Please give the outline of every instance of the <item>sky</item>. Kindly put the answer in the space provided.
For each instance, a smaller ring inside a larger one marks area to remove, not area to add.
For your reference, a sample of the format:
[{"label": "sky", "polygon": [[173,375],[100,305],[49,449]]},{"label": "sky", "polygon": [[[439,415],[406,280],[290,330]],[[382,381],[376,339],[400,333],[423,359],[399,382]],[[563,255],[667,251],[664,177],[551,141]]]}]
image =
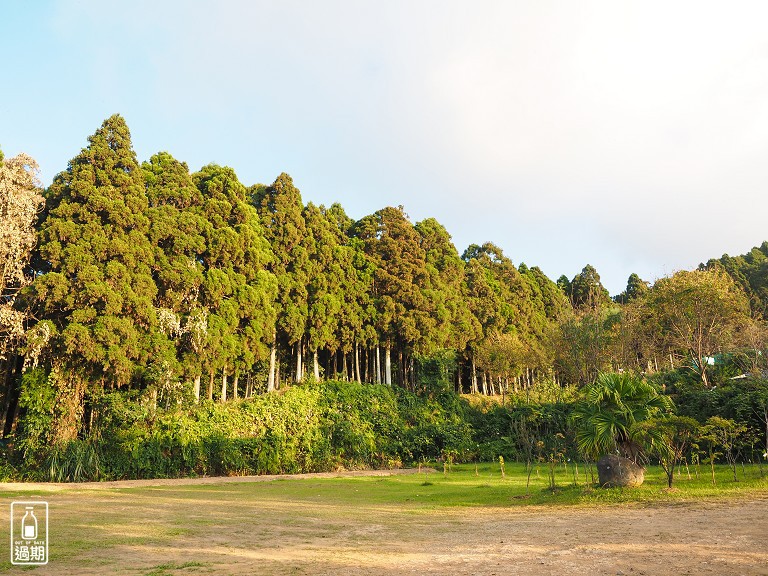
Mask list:
[{"label": "sky", "polygon": [[768,239],[768,40],[768,2],[545,1],[382,1],[134,0],[122,3],[99,0],[5,1],[0,12],[0,146],[7,157],[25,151],[38,161],[45,186],[77,155],[105,119],[116,112],[126,118],[139,161],[166,150],[195,171],[212,162],[233,167],[244,184],[271,183],[282,171],[291,174],[305,201],[328,205],[337,201],[356,219],[389,205],[403,205],[414,223],[432,216],[446,227],[460,253],[471,243],[495,242],[513,262],[539,266],[550,278],[573,277],[589,262],[612,294],[620,292],[633,271],[649,282],[724,254],[739,255]]}]

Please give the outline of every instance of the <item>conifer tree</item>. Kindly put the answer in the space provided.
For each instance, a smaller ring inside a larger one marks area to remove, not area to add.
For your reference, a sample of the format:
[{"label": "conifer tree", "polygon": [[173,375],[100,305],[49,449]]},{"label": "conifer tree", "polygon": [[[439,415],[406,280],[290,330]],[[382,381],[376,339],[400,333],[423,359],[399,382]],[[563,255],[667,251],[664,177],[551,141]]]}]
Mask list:
[{"label": "conifer tree", "polygon": [[132,148],[129,129],[121,116],[113,115],[88,139],[89,143],[69,164],[67,170],[57,175],[46,193],[47,218],[40,228],[40,269],[45,273],[37,278],[33,286],[42,317],[51,321],[56,330],[51,341],[53,357],[65,382],[59,402],[71,409],[64,409],[59,438],[73,437],[76,432],[76,415],[81,409],[86,383],[91,382],[98,386],[121,386],[142,380],[144,369],[155,357],[166,357],[169,341],[157,337],[158,320],[154,304],[157,290],[152,274],[155,253],[149,239],[148,203],[142,173]]},{"label": "conifer tree", "polygon": [[358,221],[353,228],[353,234],[363,242],[365,252],[375,266],[373,292],[376,305],[376,325],[379,341],[385,346],[385,383],[392,384],[391,365],[391,350],[396,347],[398,354],[399,380],[402,385],[407,384],[409,375],[413,374],[407,356],[428,346],[428,335],[436,328],[436,319],[432,316],[428,298],[423,288],[429,286],[429,272],[426,266],[426,254],[421,245],[421,238],[401,207],[387,207]]},{"label": "conifer tree", "polygon": [[277,326],[273,335],[267,388],[271,392],[275,387],[275,372],[279,339],[295,351],[296,364],[295,379],[300,380],[303,374],[302,355],[308,312],[307,308],[309,263],[306,226],[303,215],[303,206],[300,193],[288,174],[282,173],[269,187],[257,186],[252,188],[252,200],[260,216],[265,236],[271,245],[274,255],[269,268],[279,283],[276,303],[277,315]]},{"label": "conifer tree", "polygon": [[149,234],[151,243],[155,249],[153,273],[158,290],[156,300],[160,330],[174,341],[178,370],[194,381],[193,390],[195,397],[199,399],[201,374],[200,359],[204,351],[203,335],[207,333],[207,322],[200,326],[199,318],[208,316],[200,300],[200,290],[204,280],[202,258],[206,245],[206,238],[210,236],[209,223],[202,211],[203,197],[193,181],[186,164],[178,161],[165,151],[154,156],[142,165],[149,203],[148,217],[151,223]]},{"label": "conifer tree", "polygon": [[34,285],[46,317],[53,319],[60,332],[57,342],[63,355],[71,365],[85,367],[88,374],[101,382],[117,385],[130,383],[137,361],[146,360],[150,351],[148,338],[157,321],[152,303],[157,292],[150,269],[154,263],[154,253],[148,235],[150,222],[147,216],[147,203],[142,174],[133,151],[127,126],[121,116],[115,115],[106,120],[100,129],[89,139],[89,146],[70,162],[68,169],[58,175],[46,193],[48,217],[41,227],[40,253],[46,273]]},{"label": "conifer tree", "polygon": [[313,356],[313,375],[316,381],[320,379],[318,355],[319,350],[329,348],[335,351],[339,345],[335,340],[342,311],[345,286],[339,259],[341,247],[338,233],[334,230],[333,225],[325,216],[320,208],[309,202],[304,211],[304,218],[306,225],[307,235],[305,243],[308,248],[308,290],[306,339],[308,350]]},{"label": "conifer tree", "polygon": [[236,395],[240,372],[250,370],[255,361],[266,358],[266,342],[271,340],[275,319],[274,302],[277,288],[275,278],[267,269],[273,258],[256,211],[248,201],[247,192],[231,168],[209,165],[193,175],[193,179],[203,198],[201,209],[208,221],[205,231],[205,250],[201,257],[204,270],[204,278],[201,289],[201,304],[208,314],[207,347],[203,357],[209,372],[208,397],[213,396],[213,372],[221,371],[221,401],[227,400],[228,376],[234,375],[233,394]]}]

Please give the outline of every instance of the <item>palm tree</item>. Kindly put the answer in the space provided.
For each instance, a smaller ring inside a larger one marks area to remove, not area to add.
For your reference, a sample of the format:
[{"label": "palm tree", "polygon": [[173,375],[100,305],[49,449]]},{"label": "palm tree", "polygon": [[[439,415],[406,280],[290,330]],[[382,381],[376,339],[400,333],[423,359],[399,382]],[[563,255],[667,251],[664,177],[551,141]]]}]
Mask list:
[{"label": "palm tree", "polygon": [[583,400],[577,404],[573,416],[573,420],[577,428],[576,441],[578,449],[586,456],[595,460],[602,454],[618,451],[621,455],[636,462],[643,454],[642,446],[638,441],[635,425],[664,412],[670,412],[674,406],[669,397],[661,395],[653,385],[631,373],[601,373],[594,383],[587,387]]}]

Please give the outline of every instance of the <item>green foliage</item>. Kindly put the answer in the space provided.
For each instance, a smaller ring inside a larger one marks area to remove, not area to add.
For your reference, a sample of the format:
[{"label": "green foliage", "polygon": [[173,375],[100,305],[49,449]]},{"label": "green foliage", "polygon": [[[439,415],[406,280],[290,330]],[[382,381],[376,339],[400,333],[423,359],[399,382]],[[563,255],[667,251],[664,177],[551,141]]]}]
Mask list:
[{"label": "green foliage", "polygon": [[32,461],[48,447],[52,440],[52,431],[56,398],[56,392],[50,380],[47,372],[42,368],[36,368],[26,372],[22,378],[21,389],[19,403],[22,413],[18,427],[18,450],[23,458]]},{"label": "green foliage", "polygon": [[667,476],[668,488],[672,488],[675,468],[687,454],[689,449],[694,445],[698,438],[700,427],[697,421],[689,417],[669,415],[665,417],[642,421],[637,426],[637,434],[648,453],[656,457]]},{"label": "green foliage", "polygon": [[68,169],[58,175],[46,193],[47,217],[40,226],[40,265],[46,273],[36,278],[33,288],[41,316],[53,322],[57,330],[51,341],[52,360],[83,372],[91,381],[121,386],[130,383],[138,367],[147,362],[153,352],[152,333],[158,324],[153,303],[157,290],[151,274],[154,253],[148,237],[150,221],[147,215],[148,203],[142,174],[132,147],[130,133],[124,119],[117,115],[106,120],[98,131],[89,138],[89,145],[69,163]]},{"label": "green foliage", "polygon": [[610,301],[609,292],[602,285],[599,274],[593,266],[587,264],[580,273],[575,276],[568,286],[569,290],[568,294],[574,307],[578,309],[598,309],[604,307]]},{"label": "green foliage", "polygon": [[101,473],[100,459],[96,446],[91,442],[79,440],[73,440],[63,445],[56,445],[48,453],[43,466],[44,479],[54,482],[76,482],[95,481],[100,479]]},{"label": "green foliage", "polygon": [[764,242],[758,247],[754,247],[746,254],[733,257],[726,254],[719,259],[710,259],[706,265],[700,265],[700,269],[722,268],[742,288],[749,298],[753,313],[763,318],[768,318],[768,242]]},{"label": "green foliage", "polygon": [[701,437],[707,443],[709,448],[710,462],[714,462],[714,458],[716,450],[722,450],[721,454],[725,456],[727,462],[732,472],[734,481],[738,481],[737,474],[737,452],[740,441],[748,429],[742,424],[729,419],[716,416],[712,416],[703,424]]},{"label": "green foliage", "polygon": [[643,448],[637,436],[636,424],[660,414],[671,412],[673,405],[670,398],[662,395],[649,383],[630,373],[604,373],[599,376],[593,384],[586,389],[583,401],[577,404],[572,417],[577,427],[576,440],[579,451],[588,457],[595,459],[601,455],[619,449],[625,456],[635,460],[642,455]]},{"label": "green foliage", "polygon": [[[94,429],[90,441],[76,440],[47,448],[37,439],[38,460],[28,462],[29,473],[34,477],[63,481],[130,478],[292,473],[375,467],[396,467],[406,463],[449,457],[456,461],[467,460],[473,453],[472,428],[462,415],[463,407],[456,396],[419,397],[403,389],[347,382],[327,382],[291,387],[281,392],[225,404],[204,401],[194,407],[165,410],[153,407],[146,394],[115,392],[105,394],[92,404],[100,424]],[[36,374],[36,388],[43,386],[44,375]]]},{"label": "green foliage", "polygon": [[670,277],[657,281],[648,293],[646,300],[648,311],[645,323],[648,337],[659,340],[657,347],[669,355],[676,355],[699,376],[704,386],[709,386],[709,359],[724,349],[739,343],[745,330],[750,324],[749,308],[747,298],[731,278],[720,267],[709,270],[681,271]]},{"label": "green foliage", "polygon": [[[403,207],[386,207],[354,223],[337,203],[328,208],[305,202],[288,174],[280,174],[271,185],[244,186],[231,168],[210,164],[191,175],[188,166],[162,151],[139,166],[126,122],[117,114],[106,120],[45,192],[46,205],[37,225],[38,247],[30,262],[34,209],[28,214],[23,255],[14,258],[15,289],[3,291],[7,321],[0,329],[2,391],[9,456],[35,473],[48,461],[47,478],[126,477],[253,473],[396,465],[424,459],[517,458],[548,463],[616,448],[637,455],[636,423],[672,409],[669,400],[646,382],[600,372],[619,370],[656,371],[669,360],[677,369],[649,378],[678,400],[680,414],[702,421],[721,416],[743,427],[731,449],[714,443],[709,457],[754,458],[757,443],[768,449],[768,394],[763,377],[768,366],[768,329],[759,318],[768,296],[768,242],[739,258],[724,257],[694,272],[679,272],[650,287],[634,273],[613,304],[593,266],[553,283],[538,267],[513,263],[495,243],[471,244],[460,258],[447,230],[432,217],[412,225]],[[304,385],[336,371],[344,379],[380,381],[390,382],[393,371],[401,387],[393,389],[348,384]],[[472,393],[501,394],[501,405],[469,406],[452,392],[470,382]],[[247,401],[221,406],[231,389],[237,394],[245,381]],[[305,384],[282,391],[279,378]],[[201,381],[209,383],[208,400],[199,401]],[[31,179],[34,162],[17,164]],[[669,422],[645,430],[661,435]],[[575,405],[577,387],[588,387]],[[301,366],[313,362],[313,378]],[[270,397],[252,397],[266,387]]]}]

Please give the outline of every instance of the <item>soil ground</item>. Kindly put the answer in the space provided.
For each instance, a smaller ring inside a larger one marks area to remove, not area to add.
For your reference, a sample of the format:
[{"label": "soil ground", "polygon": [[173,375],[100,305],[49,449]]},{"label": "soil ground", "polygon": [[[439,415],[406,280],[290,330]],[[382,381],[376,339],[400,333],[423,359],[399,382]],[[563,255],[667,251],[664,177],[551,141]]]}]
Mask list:
[{"label": "soil ground", "polygon": [[[435,507],[397,506],[363,497],[356,502],[355,492],[387,478],[365,480],[369,484],[321,479],[332,475],[307,475],[304,482],[283,481],[264,483],[265,477],[125,482],[75,485],[0,485],[2,500],[40,498],[50,502],[50,564],[32,570],[34,574],[90,575],[119,574],[158,576],[183,574],[344,575],[392,576],[401,574],[488,575],[582,574],[587,575],[768,575],[768,497],[761,496],[712,501],[561,507]],[[20,573],[22,569],[5,564],[0,569]],[[0,528],[7,535],[7,518]]]}]

